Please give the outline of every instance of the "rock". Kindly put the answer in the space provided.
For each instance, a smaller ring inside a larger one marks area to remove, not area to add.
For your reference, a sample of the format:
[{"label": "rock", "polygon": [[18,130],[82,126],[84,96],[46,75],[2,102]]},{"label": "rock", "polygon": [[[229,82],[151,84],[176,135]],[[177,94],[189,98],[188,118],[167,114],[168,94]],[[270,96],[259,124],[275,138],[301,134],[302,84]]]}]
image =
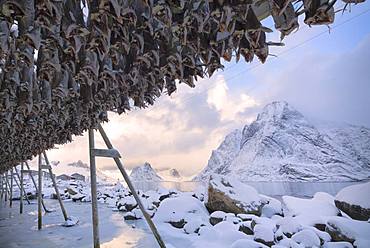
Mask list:
[{"label": "rock", "polygon": [[210,216],[209,222],[213,225],[215,225],[224,220],[226,215],[226,213],[222,211],[217,211],[213,212]]},{"label": "rock", "polygon": [[305,247],[320,247],[320,240],[319,238],[314,231],[306,229],[296,233],[292,236],[292,240],[293,240],[299,244],[303,245]]},{"label": "rock", "polygon": [[261,224],[257,224],[254,228],[253,230],[254,232],[254,239],[255,241],[266,245],[270,247],[275,244],[274,241],[274,231],[272,226],[268,225]]},{"label": "rock", "polygon": [[242,183],[235,179],[227,179],[217,175],[213,175],[209,181],[208,194],[208,199],[205,204],[207,208],[210,212],[218,211],[222,211],[230,213],[239,214],[252,214],[261,215],[261,210],[264,204],[261,198],[258,194],[256,190],[252,187]]},{"label": "rock", "polygon": [[77,189],[69,187],[67,187],[66,192],[67,190],[68,194],[72,196],[73,195],[77,194],[78,193]]},{"label": "rock", "polygon": [[80,193],[76,193],[78,194],[71,195],[73,196],[71,197],[74,202],[79,201],[80,201],[84,198],[86,197],[86,196]]},{"label": "rock", "polygon": [[253,230],[251,226],[251,221],[244,221],[240,223],[239,227],[239,231],[240,231],[248,235],[252,235],[254,234]]},{"label": "rock", "polygon": [[177,221],[169,221],[167,222],[173,226],[173,227],[178,228],[183,228],[187,222],[183,219],[181,219]]},{"label": "rock", "polygon": [[353,205],[346,202],[342,201],[335,200],[335,204],[337,208],[344,212],[352,218],[357,220],[361,220],[366,221],[369,219],[370,219],[370,208],[364,208],[358,205]]},{"label": "rock", "polygon": [[140,219],[136,217],[135,213],[131,212],[126,212],[124,215],[124,219],[127,220],[137,220]]},{"label": "rock", "polygon": [[153,218],[154,221],[157,222],[168,223],[177,228],[184,228],[185,224],[197,219],[206,224],[209,220],[209,214],[203,204],[199,200],[195,198],[190,195],[183,194],[173,198],[168,198],[162,201]]},{"label": "rock", "polygon": [[361,220],[366,221],[370,219],[370,182],[359,184],[349,186],[339,191],[335,198],[335,204],[337,208],[344,212],[352,218],[357,220]]}]

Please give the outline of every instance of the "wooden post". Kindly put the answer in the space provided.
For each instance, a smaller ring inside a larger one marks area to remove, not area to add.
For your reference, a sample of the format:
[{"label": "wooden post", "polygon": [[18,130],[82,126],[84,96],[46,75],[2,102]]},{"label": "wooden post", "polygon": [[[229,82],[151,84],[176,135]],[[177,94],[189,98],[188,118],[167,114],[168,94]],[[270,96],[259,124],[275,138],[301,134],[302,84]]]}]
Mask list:
[{"label": "wooden post", "polygon": [[97,195],[96,174],[96,170],[95,157],[93,153],[94,145],[94,132],[93,128],[88,130],[89,142],[89,147],[90,167],[91,189],[92,211],[93,232],[93,236],[94,248],[100,248],[99,231],[98,212]]},{"label": "wooden post", "polygon": [[42,198],[42,168],[41,170],[42,163],[41,158],[41,154],[39,154],[38,159],[38,195],[38,230],[41,230],[42,226],[42,210],[41,206]]},{"label": "wooden post", "polygon": [[[15,180],[18,186],[18,187],[25,197],[29,205],[30,203],[30,202],[23,186],[23,179],[21,181],[21,179],[18,172],[17,167],[14,167],[15,173],[15,174],[17,177],[20,183],[21,185],[22,183],[21,187],[16,180]],[[21,168],[23,168],[23,161],[21,164]],[[23,174],[22,177],[23,178]]]},{"label": "wooden post", "polygon": [[[130,179],[123,166],[123,165],[118,157],[114,157],[114,160],[121,173],[125,180],[129,188],[145,218],[158,243],[161,248],[165,248],[166,247],[160,235],[151,219],[150,215],[147,213]],[[113,149],[113,146],[101,125],[99,123],[98,128],[98,129],[108,149]]]},{"label": "wooden post", "polygon": [[[37,188],[36,182],[31,172],[29,172],[29,176],[30,176],[34,186],[36,190],[37,193],[38,191],[38,186]],[[48,213],[52,211],[49,211],[46,207],[44,202],[42,198],[41,201],[44,211]],[[30,165],[29,167],[28,162],[25,162],[26,166],[28,171],[30,171]]]},{"label": "wooden post", "polygon": [[3,198],[4,189],[3,178],[3,174],[0,174],[0,178],[1,190],[1,201]]},{"label": "wooden post", "polygon": [[5,175],[5,203],[7,201],[8,197],[8,172],[6,172]]},{"label": "wooden post", "polygon": [[[20,214],[24,213],[23,212],[23,193],[24,189],[23,184],[23,162],[21,162],[21,168],[20,183]],[[28,201],[27,195],[26,192],[25,195]],[[18,176],[18,173],[17,174]]]},{"label": "wooden post", "polygon": [[62,200],[60,196],[58,187],[57,186],[54,174],[52,172],[51,166],[49,162],[48,158],[45,151],[44,150],[43,155],[47,166],[49,166],[49,169],[48,169],[50,176],[51,177],[55,192],[57,196],[57,198],[59,202],[60,207],[64,217],[64,219],[66,222],[68,218],[67,213],[64,207]]},{"label": "wooden post", "polygon": [[12,202],[13,194],[13,169],[11,169],[10,172],[10,177],[11,175],[10,180],[10,193],[9,202],[10,202],[9,206],[12,207],[13,200]]}]

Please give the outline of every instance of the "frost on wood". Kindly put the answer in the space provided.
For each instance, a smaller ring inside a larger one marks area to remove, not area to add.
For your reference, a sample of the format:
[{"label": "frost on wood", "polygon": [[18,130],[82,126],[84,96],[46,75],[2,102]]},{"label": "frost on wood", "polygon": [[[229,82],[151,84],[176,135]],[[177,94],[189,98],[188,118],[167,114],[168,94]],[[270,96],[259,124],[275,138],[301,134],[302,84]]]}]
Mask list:
[{"label": "frost on wood", "polygon": [[[194,87],[194,81],[205,76],[211,76],[218,69],[223,68],[223,60],[230,61],[234,53],[237,61],[242,57],[249,63],[256,56],[263,62],[267,59],[269,43],[266,39],[266,32],[272,31],[261,24],[260,19],[272,14],[276,27],[285,37],[298,27],[298,17],[295,13],[296,7],[289,1],[268,0],[255,2],[251,0],[223,1],[192,0],[166,1],[162,0],[148,1],[137,0],[131,1],[117,0],[93,1],[83,1],[84,12],[80,1],[68,0],[63,1],[53,0],[1,0],[0,5],[0,115],[1,171],[14,165],[58,144],[70,142],[73,135],[80,135],[86,129],[96,127],[98,123],[107,120],[106,111],[127,112],[132,104],[141,108],[153,103],[163,92],[170,94],[176,90],[178,82]],[[318,24],[331,24],[334,20],[333,4],[326,0],[302,0],[304,7],[305,23],[309,25]],[[346,2],[359,2],[356,0],[346,0]]]}]

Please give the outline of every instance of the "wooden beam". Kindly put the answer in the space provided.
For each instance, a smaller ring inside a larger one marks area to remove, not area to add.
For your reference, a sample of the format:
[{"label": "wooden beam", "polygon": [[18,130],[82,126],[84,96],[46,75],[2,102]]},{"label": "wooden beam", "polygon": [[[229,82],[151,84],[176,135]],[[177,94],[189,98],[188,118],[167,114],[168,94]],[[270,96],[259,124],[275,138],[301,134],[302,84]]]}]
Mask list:
[{"label": "wooden beam", "polygon": [[119,153],[116,149],[92,149],[92,152],[93,156],[98,157],[117,158],[115,157],[119,158],[121,157]]},{"label": "wooden beam", "polygon": [[[23,193],[24,189],[23,184],[23,162],[21,162],[21,168],[20,183],[20,188],[21,186],[20,193],[20,214],[24,213],[23,212]],[[27,194],[25,192],[25,195],[28,201],[28,199]]]},{"label": "wooden beam", "polygon": [[55,176],[52,172],[52,167],[51,167],[47,156],[45,150],[43,153],[44,158],[46,163],[49,168],[48,170],[49,170],[50,177],[51,177],[55,192],[57,196],[58,201],[61,208],[62,213],[65,221],[69,220],[68,219],[67,213],[64,207],[62,200],[60,196],[59,190],[57,186],[56,179],[55,181]]},{"label": "wooden beam", "polygon": [[42,205],[41,207],[42,203],[42,173],[41,164],[42,166],[41,158],[41,154],[39,154],[38,159],[38,191],[37,189],[38,195],[38,230],[41,230],[42,228]]},{"label": "wooden beam", "polygon": [[[166,248],[165,244],[162,239],[159,233],[151,219],[150,215],[147,213],[130,179],[123,166],[123,165],[118,157],[115,157],[114,160],[121,173],[127,184],[139,207],[145,219],[148,224],[158,243],[161,248]],[[104,130],[100,124],[98,124],[98,129],[108,149],[113,149],[113,146],[110,141]]]},{"label": "wooden beam", "polygon": [[4,189],[3,178],[3,174],[0,174],[0,177],[1,191],[0,195],[1,193],[0,197],[2,201],[3,198]]},{"label": "wooden beam", "polygon": [[5,175],[5,203],[8,199],[8,172],[6,172]]},{"label": "wooden beam", "polygon": [[[21,179],[18,172],[17,167],[14,167],[14,173],[16,176],[16,178],[13,178],[15,179],[17,178],[18,180],[18,181],[16,180],[15,181],[19,189],[22,193],[21,195],[23,194],[25,197],[29,205],[30,203],[30,202],[23,186],[23,180],[21,180]],[[22,182],[22,186],[20,185]],[[17,182],[19,181],[19,183]]]},{"label": "wooden beam", "polygon": [[49,165],[41,165],[41,169],[43,169],[50,170],[51,168],[51,166]]},{"label": "wooden beam", "polygon": [[10,202],[9,206],[12,207],[13,202],[12,197],[13,199],[13,169],[11,169],[10,174],[11,178],[10,176],[10,191],[9,204]]},{"label": "wooden beam", "polygon": [[93,236],[93,238],[94,248],[100,248],[99,228],[98,213],[97,194],[97,190],[96,185],[97,187],[96,174],[96,168],[94,152],[93,152],[95,144],[94,139],[94,133],[93,129],[89,129],[88,131],[89,139],[89,147],[90,167],[91,189],[92,211]]}]

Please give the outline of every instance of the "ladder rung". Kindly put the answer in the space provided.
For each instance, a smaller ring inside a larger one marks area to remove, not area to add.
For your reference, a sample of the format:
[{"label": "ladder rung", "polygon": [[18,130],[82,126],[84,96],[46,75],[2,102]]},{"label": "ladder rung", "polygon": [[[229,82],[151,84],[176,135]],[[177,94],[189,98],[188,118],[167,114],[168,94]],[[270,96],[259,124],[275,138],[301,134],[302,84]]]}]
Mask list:
[{"label": "ladder rung", "polygon": [[33,171],[31,170],[21,170],[22,173],[31,173]]},{"label": "ladder rung", "polygon": [[41,169],[51,169],[51,166],[49,165],[41,165]]},{"label": "ladder rung", "polygon": [[106,157],[117,158],[121,158],[120,154],[119,153],[116,149],[92,149],[92,155],[98,157]]}]

